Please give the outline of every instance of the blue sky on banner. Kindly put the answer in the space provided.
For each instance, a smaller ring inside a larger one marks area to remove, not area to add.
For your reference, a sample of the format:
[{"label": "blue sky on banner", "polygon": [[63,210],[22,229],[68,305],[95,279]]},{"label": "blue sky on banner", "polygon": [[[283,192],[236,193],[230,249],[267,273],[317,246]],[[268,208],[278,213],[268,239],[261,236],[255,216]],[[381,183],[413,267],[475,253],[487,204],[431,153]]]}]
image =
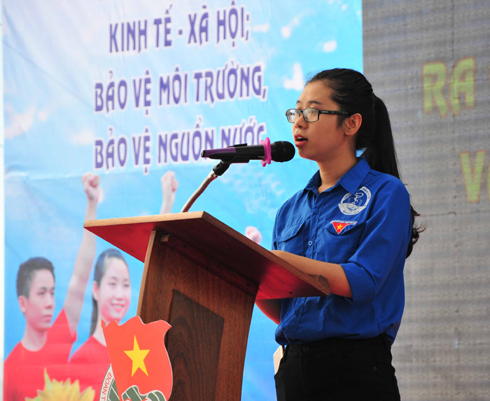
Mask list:
[{"label": "blue sky on banner", "polygon": [[[283,112],[293,106],[309,73],[340,66],[362,70],[362,25],[361,0],[327,1],[313,3],[248,1],[112,1],[56,2],[30,1],[28,7],[22,2],[5,0],[3,34],[4,47],[6,246],[6,305],[16,305],[15,278],[19,264],[32,256],[45,256],[54,263],[57,281],[56,316],[62,305],[80,241],[86,200],[80,180],[82,173],[93,171],[100,175],[103,198],[98,207],[98,218],[107,218],[159,214],[162,198],[161,177],[168,171],[174,171],[178,184],[173,212],[177,212],[215,164],[198,157],[203,147],[220,147],[235,143],[257,143],[260,139],[291,140],[291,128]],[[274,216],[279,206],[306,182],[316,166],[297,158],[286,164],[272,164],[263,169],[258,162],[232,166],[226,174],[211,185],[191,210],[205,210],[243,234],[247,226],[256,226],[262,234],[262,245],[269,249]],[[276,347],[273,338],[274,326],[256,310],[252,324],[244,380],[244,399],[271,399],[273,391],[271,356]],[[24,320],[17,306],[6,311],[5,357],[22,337]],[[133,290],[131,307],[125,317],[135,315],[142,265],[128,257]],[[74,350],[87,338],[91,309],[91,295],[88,287]],[[97,255],[109,246],[102,241],[97,241]]]}]

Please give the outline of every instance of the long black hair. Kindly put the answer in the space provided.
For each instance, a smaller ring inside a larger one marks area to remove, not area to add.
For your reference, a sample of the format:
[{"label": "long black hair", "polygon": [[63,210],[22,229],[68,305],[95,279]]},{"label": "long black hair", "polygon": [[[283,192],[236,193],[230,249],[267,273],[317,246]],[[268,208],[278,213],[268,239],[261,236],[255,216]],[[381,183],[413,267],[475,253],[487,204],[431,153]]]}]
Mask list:
[{"label": "long black hair", "polygon": [[[119,250],[113,248],[109,248],[100,254],[97,260],[94,271],[94,281],[97,285],[99,290],[102,279],[106,272],[107,268],[107,263],[109,258],[116,258],[121,260],[128,266],[122,254]],[[98,306],[97,302],[93,296],[92,297],[93,308],[92,312],[91,323],[90,336],[94,333],[97,324],[101,323],[97,321],[98,315]]]},{"label": "long black hair", "polygon": [[[333,90],[331,97],[341,110],[347,112],[349,116],[338,116],[339,127],[347,117],[357,113],[362,115],[362,122],[355,139],[356,151],[362,151],[362,155],[374,170],[392,175],[400,179],[397,159],[393,136],[388,111],[383,101],[374,94],[372,87],[363,74],[351,69],[329,69],[321,72],[312,77],[306,84],[320,81]],[[407,259],[410,255],[414,244],[419,240],[419,234],[423,231],[422,227],[415,225],[415,217],[419,215],[411,205],[412,225],[412,233],[407,252]]]}]

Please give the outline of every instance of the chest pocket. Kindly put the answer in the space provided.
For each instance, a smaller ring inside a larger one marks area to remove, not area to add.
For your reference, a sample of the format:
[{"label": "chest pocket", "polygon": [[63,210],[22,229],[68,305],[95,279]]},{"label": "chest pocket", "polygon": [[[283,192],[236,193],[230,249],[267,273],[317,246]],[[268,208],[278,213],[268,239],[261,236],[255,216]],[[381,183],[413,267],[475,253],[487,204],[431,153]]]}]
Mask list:
[{"label": "chest pocket", "polygon": [[277,242],[277,249],[303,256],[306,254],[307,238],[306,231],[306,227],[305,220],[302,220],[285,228],[278,236],[276,240]]},{"label": "chest pocket", "polygon": [[359,246],[361,237],[364,231],[365,223],[358,221],[340,221],[327,219],[324,223],[322,239],[325,241],[320,248],[324,254],[324,260],[334,263],[338,263],[347,262],[349,259],[356,251]]}]

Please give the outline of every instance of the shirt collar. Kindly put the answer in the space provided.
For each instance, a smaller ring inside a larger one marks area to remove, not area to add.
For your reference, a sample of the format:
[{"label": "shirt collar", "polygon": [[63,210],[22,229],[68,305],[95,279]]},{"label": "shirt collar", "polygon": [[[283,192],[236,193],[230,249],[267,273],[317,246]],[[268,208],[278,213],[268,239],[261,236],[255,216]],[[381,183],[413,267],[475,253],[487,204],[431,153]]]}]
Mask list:
[{"label": "shirt collar", "polygon": [[[360,158],[359,162],[354,166],[346,173],[340,179],[334,187],[341,185],[348,193],[354,194],[358,190],[362,183],[365,178],[371,169],[366,159],[364,158]],[[309,190],[316,191],[319,187],[321,183],[321,179],[319,171],[317,171],[307,184],[304,190]]]}]

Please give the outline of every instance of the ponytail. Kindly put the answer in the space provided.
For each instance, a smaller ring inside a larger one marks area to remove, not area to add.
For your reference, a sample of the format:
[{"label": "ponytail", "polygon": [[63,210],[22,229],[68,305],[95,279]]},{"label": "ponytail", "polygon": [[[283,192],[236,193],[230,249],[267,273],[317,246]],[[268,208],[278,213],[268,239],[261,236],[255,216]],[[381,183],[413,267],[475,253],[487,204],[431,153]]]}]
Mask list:
[{"label": "ponytail", "polygon": [[98,313],[98,305],[96,301],[92,295],[92,304],[93,306],[92,311],[91,322],[90,335],[93,335],[95,331],[97,323]]},{"label": "ponytail", "polygon": [[[388,111],[383,101],[374,94],[371,85],[361,73],[348,69],[333,69],[323,71],[317,74],[306,83],[322,81],[332,90],[331,98],[339,107],[341,111],[347,112],[349,116],[358,113],[362,115],[362,123],[356,135],[356,151],[362,151],[362,155],[367,161],[373,170],[392,175],[400,179],[397,159],[393,136]],[[415,217],[420,215],[410,205],[412,220],[412,234],[407,250],[407,259],[413,251],[413,245],[419,240],[419,235],[425,228],[415,225]],[[338,115],[339,127],[347,117]]]},{"label": "ponytail", "polygon": [[[363,154],[371,167],[375,170],[393,175],[400,180],[397,158],[388,110],[382,100],[373,94],[374,100],[374,105],[375,121],[376,125],[375,132],[371,146],[367,148]],[[420,234],[425,228],[415,225],[415,218],[419,215],[410,204],[412,223],[412,230],[411,239],[408,245],[406,259],[412,254],[414,244],[418,241]]]},{"label": "ponytail", "polygon": [[388,111],[383,101],[373,94],[374,106],[374,134],[371,139],[371,144],[364,149],[363,156],[368,162],[371,168],[377,171],[392,175],[399,179],[400,178],[394,141]]}]

